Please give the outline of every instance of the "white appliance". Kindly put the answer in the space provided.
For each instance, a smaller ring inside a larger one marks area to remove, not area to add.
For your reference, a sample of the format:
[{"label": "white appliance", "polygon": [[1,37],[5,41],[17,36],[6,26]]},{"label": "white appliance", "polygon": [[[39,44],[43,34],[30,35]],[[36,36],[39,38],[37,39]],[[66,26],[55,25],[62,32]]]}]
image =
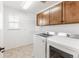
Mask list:
[{"label": "white appliance", "polygon": [[[70,43],[66,41],[71,41],[71,40],[68,40],[68,38],[66,39],[66,37],[64,38],[64,37],[63,38],[62,37],[58,37],[58,36],[53,37],[47,40],[47,56],[48,58],[79,58],[79,53],[78,50],[76,50],[75,48],[71,48],[71,47],[69,47],[70,45],[73,46],[73,45],[70,44],[69,46],[64,45],[64,43],[67,43],[67,45]],[[61,42],[61,44],[58,43],[56,42]],[[74,41],[75,42],[75,40],[72,39],[72,41]],[[64,41],[64,39],[66,40]],[[77,38],[76,40],[78,40]],[[57,38],[56,37],[57,37]],[[62,38],[62,39],[61,38]],[[61,40],[60,39],[61,39]],[[60,41],[59,40],[60,40]]]},{"label": "white appliance", "polygon": [[46,49],[45,51],[46,45],[45,47],[46,43],[46,38],[38,35],[34,35],[33,46],[33,57],[36,58],[45,58],[46,56],[45,57]]},{"label": "white appliance", "polygon": [[46,58],[47,56],[47,39],[49,36],[53,36],[48,34],[43,33],[39,33],[41,34],[34,35],[33,46],[33,57],[38,58]]}]

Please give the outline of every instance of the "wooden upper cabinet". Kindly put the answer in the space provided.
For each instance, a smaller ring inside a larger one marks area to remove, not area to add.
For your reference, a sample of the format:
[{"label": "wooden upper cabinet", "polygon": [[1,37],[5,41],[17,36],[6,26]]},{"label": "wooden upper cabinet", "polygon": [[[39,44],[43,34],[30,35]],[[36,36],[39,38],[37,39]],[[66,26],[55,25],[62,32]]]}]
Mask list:
[{"label": "wooden upper cabinet", "polygon": [[46,10],[45,10],[42,12],[38,14],[37,15],[37,25],[53,25],[64,24],[69,23],[67,24],[72,23],[79,23],[79,1],[65,1],[61,3],[49,8]]},{"label": "wooden upper cabinet", "polygon": [[51,8],[50,9],[50,24],[61,24],[62,22],[62,12],[61,14],[62,10],[62,4],[59,4]]},{"label": "wooden upper cabinet", "polygon": [[37,15],[37,25],[44,26],[49,25],[49,10],[46,10]]},{"label": "wooden upper cabinet", "polygon": [[79,23],[79,1],[65,1],[67,2],[63,2],[63,20],[64,22],[62,23]]}]

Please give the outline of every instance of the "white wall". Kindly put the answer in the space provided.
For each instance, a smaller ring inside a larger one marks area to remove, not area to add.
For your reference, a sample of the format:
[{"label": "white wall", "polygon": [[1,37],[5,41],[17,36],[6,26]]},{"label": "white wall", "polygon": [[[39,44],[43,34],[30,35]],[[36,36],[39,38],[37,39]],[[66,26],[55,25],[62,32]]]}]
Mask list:
[{"label": "white wall", "polygon": [[[27,45],[32,43],[33,37],[34,25],[34,21],[33,14],[31,13],[26,13],[20,10],[13,9],[9,7],[4,6],[4,40],[5,48],[8,49],[15,48],[23,45]],[[14,14],[20,17],[19,21],[20,19],[20,29],[18,30],[9,30],[8,27],[8,17],[10,14]]]},{"label": "white wall", "polygon": [[3,2],[0,1],[0,47],[1,47],[5,46],[3,44],[4,39],[3,41]]},{"label": "white wall", "polygon": [[79,23],[75,24],[67,24],[57,25],[45,26],[36,26],[36,32],[40,33],[41,32],[53,32],[51,31],[58,32],[64,32],[68,33],[79,34]]}]

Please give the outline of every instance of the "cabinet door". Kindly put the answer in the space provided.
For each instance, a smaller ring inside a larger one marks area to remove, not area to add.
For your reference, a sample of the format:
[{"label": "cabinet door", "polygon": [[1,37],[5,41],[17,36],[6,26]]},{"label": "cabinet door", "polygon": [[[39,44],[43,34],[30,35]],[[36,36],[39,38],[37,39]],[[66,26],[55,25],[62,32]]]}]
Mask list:
[{"label": "cabinet door", "polygon": [[65,1],[67,2],[63,2],[63,19],[64,23],[79,23],[79,1]]},{"label": "cabinet door", "polygon": [[49,25],[49,10],[45,10],[47,11],[44,11],[37,15],[37,25],[39,25],[44,26]]},{"label": "cabinet door", "polygon": [[37,20],[36,18],[37,22],[36,22],[38,26],[43,24],[43,20],[42,22],[43,18],[43,17],[42,13],[41,13],[37,15]]},{"label": "cabinet door", "polygon": [[61,19],[62,13],[61,14],[62,8],[62,4],[60,4],[55,6],[51,8],[50,9],[50,24],[61,24],[62,22],[62,17]]},{"label": "cabinet door", "polygon": [[45,58],[45,42],[46,38],[36,35],[34,35],[33,46],[33,56],[36,58]]},{"label": "cabinet door", "polygon": [[44,10],[46,11],[42,12],[43,18],[42,22],[43,20],[43,25],[49,25],[49,10]]}]

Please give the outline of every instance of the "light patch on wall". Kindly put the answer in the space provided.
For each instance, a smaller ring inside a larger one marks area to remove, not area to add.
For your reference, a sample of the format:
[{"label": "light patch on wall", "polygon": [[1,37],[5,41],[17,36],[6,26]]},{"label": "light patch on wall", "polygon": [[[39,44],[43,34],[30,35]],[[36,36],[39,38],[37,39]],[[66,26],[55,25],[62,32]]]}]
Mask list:
[{"label": "light patch on wall", "polygon": [[3,2],[0,2],[0,30],[4,29],[3,28]]},{"label": "light patch on wall", "polygon": [[8,23],[9,29],[19,29],[19,20],[20,20],[18,16],[14,15],[9,15],[9,19]]},{"label": "light patch on wall", "polygon": [[15,15],[9,15],[9,22],[19,22],[19,17]]}]

